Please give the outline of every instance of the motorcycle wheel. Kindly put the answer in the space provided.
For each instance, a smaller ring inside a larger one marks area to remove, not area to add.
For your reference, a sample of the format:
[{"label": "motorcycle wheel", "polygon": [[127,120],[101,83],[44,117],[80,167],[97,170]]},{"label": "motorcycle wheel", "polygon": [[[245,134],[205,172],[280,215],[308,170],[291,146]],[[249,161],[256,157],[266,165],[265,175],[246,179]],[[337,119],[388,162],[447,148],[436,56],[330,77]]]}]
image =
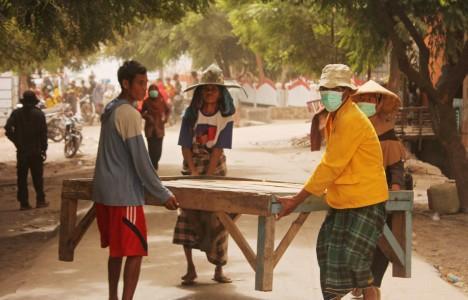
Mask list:
[{"label": "motorcycle wheel", "polygon": [[74,138],[71,139],[65,142],[64,153],[65,157],[67,158],[71,158],[77,153],[78,149],[77,144]]},{"label": "motorcycle wheel", "polygon": [[64,138],[64,130],[60,128],[56,127],[55,128],[49,129],[48,136],[48,138],[55,142],[59,142],[63,140]]}]

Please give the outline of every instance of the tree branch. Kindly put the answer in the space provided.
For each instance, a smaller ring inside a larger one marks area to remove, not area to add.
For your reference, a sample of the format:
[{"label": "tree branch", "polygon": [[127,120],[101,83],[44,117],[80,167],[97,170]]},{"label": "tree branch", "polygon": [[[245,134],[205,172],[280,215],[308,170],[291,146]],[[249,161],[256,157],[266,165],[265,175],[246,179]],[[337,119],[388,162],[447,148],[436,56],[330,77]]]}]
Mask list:
[{"label": "tree branch", "polygon": [[403,41],[398,35],[396,31],[395,32],[396,23],[393,19],[391,13],[385,5],[384,0],[379,0],[381,1],[376,1],[376,10],[375,12],[379,20],[383,21],[384,28],[389,35],[391,41],[398,58],[399,66],[401,71],[407,75],[408,79],[415,82],[422,89],[430,95],[429,99],[438,99],[437,93],[432,84],[430,80],[429,73],[420,73],[412,67],[409,61],[407,56],[405,43]]},{"label": "tree branch", "polygon": [[430,53],[428,48],[422,36],[418,31],[410,19],[409,19],[407,14],[403,11],[402,7],[398,5],[396,1],[388,1],[389,7],[394,11],[396,15],[401,21],[413,39],[417,46],[419,50],[419,68],[423,75],[429,77],[429,63]]},{"label": "tree branch", "polygon": [[468,41],[465,40],[464,46],[459,59],[456,65],[451,68],[445,76],[441,76],[437,86],[437,92],[441,95],[448,94],[451,99],[462,83],[465,77],[468,73]]}]

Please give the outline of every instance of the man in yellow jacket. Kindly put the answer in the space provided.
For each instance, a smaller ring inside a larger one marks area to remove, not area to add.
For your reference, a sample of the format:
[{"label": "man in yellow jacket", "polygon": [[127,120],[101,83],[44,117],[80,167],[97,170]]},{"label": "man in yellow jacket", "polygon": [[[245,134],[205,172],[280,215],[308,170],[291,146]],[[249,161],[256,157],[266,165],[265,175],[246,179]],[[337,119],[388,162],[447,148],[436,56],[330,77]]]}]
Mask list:
[{"label": "man in yellow jacket", "polygon": [[350,97],[356,88],[351,82],[352,72],[348,66],[340,64],[331,64],[324,67],[321,76],[319,86],[322,104],[329,113],[325,129],[327,142],[325,152],[319,165],[304,185],[303,189],[294,196],[278,198],[283,207],[277,218],[280,218],[290,213],[311,194],[318,196],[326,194],[325,198],[330,209],[320,230],[317,242],[317,255],[320,268],[320,277],[322,292],[325,300],[338,299],[350,292],[354,288],[362,288],[364,292],[364,299],[380,299],[380,292],[373,284],[371,266],[377,242],[382,233],[385,217],[385,202],[388,198],[388,191],[381,149],[378,138],[370,121],[351,100]]}]

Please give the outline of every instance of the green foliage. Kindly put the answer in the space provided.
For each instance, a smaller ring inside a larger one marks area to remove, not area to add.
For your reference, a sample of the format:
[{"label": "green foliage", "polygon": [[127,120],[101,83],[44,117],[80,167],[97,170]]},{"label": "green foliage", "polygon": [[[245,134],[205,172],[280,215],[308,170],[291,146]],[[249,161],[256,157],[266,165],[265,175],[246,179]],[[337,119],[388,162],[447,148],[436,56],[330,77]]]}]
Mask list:
[{"label": "green foliage", "polygon": [[174,22],[179,21],[187,11],[200,11],[207,8],[212,0],[181,0],[177,1],[141,0],[111,0],[93,1],[39,0],[35,1],[25,0],[2,0],[0,4],[0,33],[2,37],[0,41],[0,48],[3,56],[0,60],[0,69],[6,69],[14,67],[27,68],[49,59],[49,54],[52,50],[59,59],[65,63],[78,60],[98,50],[101,43],[115,39],[117,34],[124,33],[129,24],[137,20],[150,19],[162,19]]},{"label": "green foliage", "polygon": [[281,69],[285,66],[289,66],[298,72],[306,75],[319,74],[324,65],[331,62],[346,62],[345,52],[339,47],[340,36],[338,34],[332,35],[332,30],[338,33],[340,28],[344,28],[343,18],[337,15],[330,9],[319,10],[317,6],[293,5],[289,2],[276,0],[272,1],[231,1],[225,0],[224,7],[229,13],[229,18],[234,28],[234,33],[239,36],[241,42],[263,57],[268,67],[277,70]]},{"label": "green foliage", "polygon": [[[446,62],[457,63],[465,43],[465,35],[468,28],[468,1],[460,0],[405,0],[401,1],[379,0],[359,0],[355,1],[337,0],[318,0],[316,1],[301,1],[303,5],[310,6],[319,5],[324,9],[330,9],[335,8],[341,15],[347,19],[348,25],[341,33],[343,37],[341,46],[347,49],[350,60],[355,69],[362,70],[369,65],[376,65],[388,51],[392,34],[402,42],[412,67],[419,69],[421,51],[426,51],[423,42],[427,42],[432,51],[431,54],[436,58],[442,51]],[[383,20],[383,16],[388,16],[393,24],[390,25]]]},{"label": "green foliage", "polygon": [[132,58],[140,61],[151,69],[159,68],[170,61],[179,58],[183,53],[192,56],[194,68],[203,68],[214,62],[218,63],[228,76],[231,67],[240,68],[245,65],[251,65],[253,61],[253,53],[240,45],[237,37],[233,34],[231,25],[225,13],[214,6],[202,14],[190,13],[183,18],[179,24],[173,24],[162,21],[143,21],[134,25],[125,34],[110,45],[107,53],[126,59]]}]

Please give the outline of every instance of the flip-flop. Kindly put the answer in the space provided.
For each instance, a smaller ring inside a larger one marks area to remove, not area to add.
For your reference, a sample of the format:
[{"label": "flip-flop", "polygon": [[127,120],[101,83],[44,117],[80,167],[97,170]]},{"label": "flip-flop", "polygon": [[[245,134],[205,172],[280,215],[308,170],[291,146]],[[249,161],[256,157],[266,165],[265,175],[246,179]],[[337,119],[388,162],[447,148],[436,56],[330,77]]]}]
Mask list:
[{"label": "flip-flop", "polygon": [[217,282],[220,283],[232,283],[232,280],[229,278],[223,275],[219,276],[217,276],[212,278],[212,280]]}]

